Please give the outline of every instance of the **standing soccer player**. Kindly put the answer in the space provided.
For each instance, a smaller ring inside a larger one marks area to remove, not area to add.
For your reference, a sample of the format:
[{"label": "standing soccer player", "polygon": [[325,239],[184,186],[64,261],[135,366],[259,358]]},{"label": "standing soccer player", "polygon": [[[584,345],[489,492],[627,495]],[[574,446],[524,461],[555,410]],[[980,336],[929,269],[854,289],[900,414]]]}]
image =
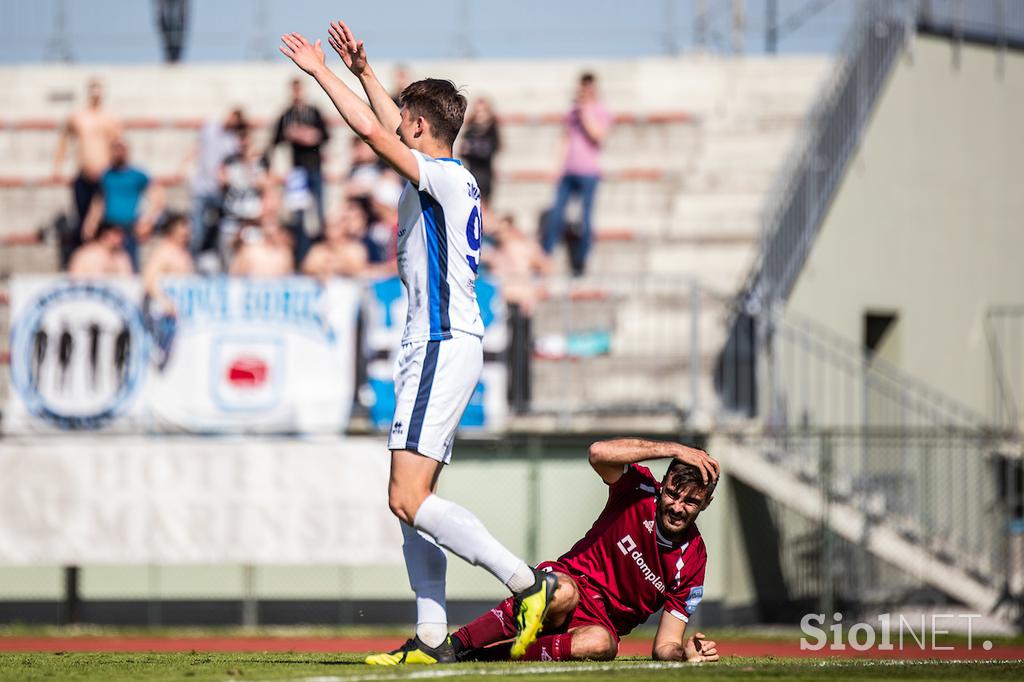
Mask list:
[{"label": "standing soccer player", "polygon": [[330,97],[348,126],[407,181],[399,205],[398,268],[408,296],[408,314],[396,371],[396,407],[388,446],[392,453],[388,505],[401,522],[404,539],[403,550],[410,581],[417,603],[417,634],[396,651],[368,656],[366,663],[384,665],[456,661],[448,631],[445,598],[446,548],[473,565],[482,566],[505,584],[515,597],[516,634],[511,656],[519,658],[536,638],[557,587],[557,576],[533,569],[497,541],[471,512],[434,494],[442,466],[450,461],[456,427],[479,381],[483,359],[482,346],[483,326],[474,290],[482,235],[479,187],[473,177],[452,155],[452,147],[463,122],[467,101],[449,80],[423,79],[404,88],[398,108],[369,66],[363,45],[340,20],[331,24],[329,42],[362,85],[369,100],[369,107],[327,67],[319,39],[313,45],[296,32],[282,36],[281,52],[317,81]]}]

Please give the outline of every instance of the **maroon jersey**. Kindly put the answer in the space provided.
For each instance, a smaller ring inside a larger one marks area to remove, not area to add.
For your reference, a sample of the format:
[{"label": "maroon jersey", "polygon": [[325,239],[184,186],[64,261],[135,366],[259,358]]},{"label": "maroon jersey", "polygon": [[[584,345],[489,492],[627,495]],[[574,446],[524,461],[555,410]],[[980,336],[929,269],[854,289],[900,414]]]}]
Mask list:
[{"label": "maroon jersey", "polygon": [[609,488],[609,501],[588,533],[557,561],[570,572],[586,576],[591,588],[599,590],[607,612],[619,635],[628,633],[660,608],[686,623],[702,599],[706,559],[706,550],[696,524],[690,524],[680,542],[673,544],[662,537],[656,522],[657,499],[660,493],[660,484],[647,468],[634,464],[627,467],[621,478]]}]

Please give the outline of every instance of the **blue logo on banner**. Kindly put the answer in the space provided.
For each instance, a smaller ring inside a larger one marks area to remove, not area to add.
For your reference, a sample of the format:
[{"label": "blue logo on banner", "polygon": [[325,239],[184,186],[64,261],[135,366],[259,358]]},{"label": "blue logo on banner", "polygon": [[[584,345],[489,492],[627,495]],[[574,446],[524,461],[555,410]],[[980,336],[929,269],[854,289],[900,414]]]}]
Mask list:
[{"label": "blue logo on banner", "polygon": [[[83,283],[61,285],[37,298],[14,324],[12,332],[12,384],[30,414],[63,429],[98,429],[120,415],[138,392],[147,361],[148,344],[141,312],[117,290],[100,284]],[[90,315],[84,304],[96,305],[96,315]]]}]

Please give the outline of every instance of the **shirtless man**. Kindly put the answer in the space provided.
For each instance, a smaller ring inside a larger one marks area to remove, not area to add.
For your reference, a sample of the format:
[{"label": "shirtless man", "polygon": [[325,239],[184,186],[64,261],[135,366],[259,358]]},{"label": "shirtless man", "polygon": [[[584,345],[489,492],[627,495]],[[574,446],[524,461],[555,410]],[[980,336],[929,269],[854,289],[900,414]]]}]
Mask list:
[{"label": "shirtless man", "polygon": [[250,277],[285,277],[294,274],[294,260],[291,241],[287,232],[278,220],[267,220],[259,227],[246,227],[241,234],[241,244],[230,266],[230,274],[235,276]]},{"label": "shirtless man", "polygon": [[513,215],[504,215],[499,221],[495,236],[498,249],[493,249],[485,260],[493,273],[501,279],[502,293],[508,304],[517,306],[521,313],[527,316],[531,315],[541,293],[538,277],[550,274],[554,267],[536,239],[529,238],[516,224]]},{"label": "shirtless man", "polygon": [[149,298],[160,306],[163,313],[173,315],[175,311],[173,303],[162,291],[160,283],[163,278],[169,276],[182,276],[191,275],[194,271],[193,261],[189,250],[191,231],[190,219],[182,213],[170,212],[165,218],[161,232],[161,236],[154,246],[142,272],[145,292]]},{"label": "shirtless man", "polygon": [[54,180],[60,182],[63,177],[62,171],[69,141],[75,138],[78,170],[72,184],[78,224],[65,251],[65,256],[82,243],[81,227],[93,197],[98,190],[101,177],[110,166],[112,143],[121,136],[121,122],[103,108],[103,87],[98,79],[90,79],[87,85],[87,107],[72,114],[62,131],[55,154],[53,176]]},{"label": "shirtless man", "polygon": [[323,280],[338,276],[351,277],[361,275],[367,265],[367,250],[362,241],[368,222],[366,213],[356,200],[350,199],[345,201],[339,213],[327,222],[324,241],[314,245],[302,263],[302,273]]},{"label": "shirtless man", "polygon": [[124,247],[124,232],[116,226],[108,223],[102,223],[98,228],[94,239],[76,249],[70,259],[68,274],[74,277],[132,277],[133,270],[130,258]]}]

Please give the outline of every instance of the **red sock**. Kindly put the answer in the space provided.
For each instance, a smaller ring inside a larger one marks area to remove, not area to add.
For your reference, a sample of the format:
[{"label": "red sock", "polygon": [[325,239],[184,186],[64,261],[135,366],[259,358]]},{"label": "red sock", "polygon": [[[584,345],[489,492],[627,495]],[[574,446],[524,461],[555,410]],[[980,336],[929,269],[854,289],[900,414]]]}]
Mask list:
[{"label": "red sock", "polygon": [[522,660],[535,661],[552,661],[568,660],[572,659],[571,650],[572,633],[549,635],[538,637],[536,641],[527,648]]},{"label": "red sock", "polygon": [[514,598],[510,598],[458,630],[454,635],[459,638],[465,649],[479,649],[491,644],[512,638],[516,633],[513,615]]}]

